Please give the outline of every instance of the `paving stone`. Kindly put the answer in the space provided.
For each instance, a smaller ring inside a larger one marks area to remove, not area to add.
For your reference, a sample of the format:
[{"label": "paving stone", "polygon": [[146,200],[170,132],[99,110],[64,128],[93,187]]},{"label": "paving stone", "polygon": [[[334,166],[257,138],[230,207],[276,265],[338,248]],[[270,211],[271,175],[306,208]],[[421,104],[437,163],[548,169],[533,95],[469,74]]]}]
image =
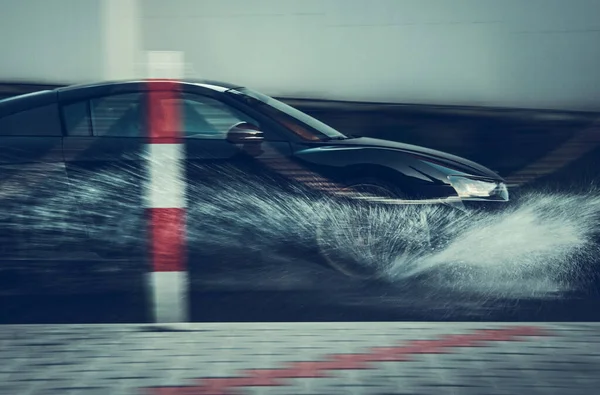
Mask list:
[{"label": "paving stone", "polygon": [[[270,324],[176,324],[157,329],[156,325],[36,325],[0,327],[0,395],[143,394],[153,387],[178,387],[182,389],[154,393],[160,395],[191,395],[185,389],[196,388],[201,395],[200,387],[215,378],[223,378],[213,394],[303,395],[308,394],[462,394],[594,394],[600,386],[600,324],[518,324],[544,330],[549,336],[511,336],[504,338],[517,325],[486,323],[330,323]],[[472,335],[482,329],[497,330],[498,339],[454,347],[435,348],[446,335]],[[289,375],[298,374],[303,377],[274,378],[278,386],[266,386],[263,381],[282,372]],[[398,356],[402,349],[407,359],[403,361],[379,360],[384,354]],[[264,383],[242,379],[253,374]],[[376,360],[360,362],[365,353]],[[295,362],[311,362],[312,365],[289,365]],[[371,369],[356,368],[364,362]],[[416,340],[429,340],[429,343],[410,343]]]}]

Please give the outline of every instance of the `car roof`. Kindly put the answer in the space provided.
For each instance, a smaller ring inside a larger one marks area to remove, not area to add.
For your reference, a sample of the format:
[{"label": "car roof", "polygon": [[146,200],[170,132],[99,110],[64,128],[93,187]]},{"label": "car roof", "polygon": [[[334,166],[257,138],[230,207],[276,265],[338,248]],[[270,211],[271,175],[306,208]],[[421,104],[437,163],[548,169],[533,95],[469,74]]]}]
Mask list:
[{"label": "car roof", "polygon": [[181,80],[159,79],[152,79],[148,80],[141,79],[137,80],[113,81],[94,83],[72,85],[56,89],[59,99],[68,101],[75,100],[79,100],[88,97],[144,91],[152,89],[153,85],[157,84],[172,83],[183,85],[191,85],[214,91],[222,92],[240,87],[239,85],[209,80],[195,80],[189,79]]},{"label": "car roof", "polygon": [[201,79],[186,79],[182,80],[162,79],[150,79],[146,80],[142,79],[138,79],[134,80],[126,80],[110,81],[94,83],[76,84],[58,88],[56,90],[60,92],[65,92],[82,89],[105,87],[123,87],[144,84],[150,86],[154,83],[177,82],[181,84],[198,85],[217,90],[228,90],[242,87],[240,85],[218,81]]},{"label": "car roof", "polygon": [[57,94],[56,90],[43,90],[41,91],[33,92],[7,98],[0,100],[0,117],[32,108],[56,103],[57,99]]},{"label": "car roof", "polygon": [[[158,84],[168,82],[174,82],[174,80],[162,79],[156,79],[146,80],[141,79],[137,80],[106,81],[106,82],[78,84],[60,87],[50,90],[46,90],[14,96],[0,100],[0,117],[9,114],[25,110],[29,108],[52,104],[59,100],[77,100],[92,96],[100,96],[115,93],[123,93],[147,90],[151,89],[153,84]],[[212,80],[198,79],[176,80],[177,84],[192,85],[215,91],[223,92],[232,89],[240,88],[240,85]]]}]

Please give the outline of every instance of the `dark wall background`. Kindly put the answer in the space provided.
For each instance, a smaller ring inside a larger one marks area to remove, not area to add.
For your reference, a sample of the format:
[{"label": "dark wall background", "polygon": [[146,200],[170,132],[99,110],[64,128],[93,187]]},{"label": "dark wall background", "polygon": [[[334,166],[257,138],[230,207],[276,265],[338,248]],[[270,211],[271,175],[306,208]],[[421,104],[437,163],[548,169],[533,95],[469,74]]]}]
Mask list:
[{"label": "dark wall background", "polygon": [[584,112],[563,112],[516,109],[382,104],[329,102],[287,99],[288,103],[297,107],[346,133],[386,139],[433,148],[471,159],[499,172],[513,187],[530,188],[547,188],[563,190],[586,190],[599,179],[600,161],[600,114]]}]

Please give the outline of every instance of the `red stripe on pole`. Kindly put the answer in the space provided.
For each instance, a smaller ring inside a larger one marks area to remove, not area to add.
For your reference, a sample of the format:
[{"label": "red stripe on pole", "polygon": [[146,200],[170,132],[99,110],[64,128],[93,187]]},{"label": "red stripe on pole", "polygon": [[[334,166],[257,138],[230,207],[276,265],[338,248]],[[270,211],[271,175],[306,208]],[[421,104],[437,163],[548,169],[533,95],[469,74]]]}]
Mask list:
[{"label": "red stripe on pole", "polygon": [[185,210],[182,208],[150,208],[149,211],[151,257],[152,261],[152,270],[156,272],[163,272],[184,271],[185,267]]},{"label": "red stripe on pole", "polygon": [[156,144],[166,144],[181,143],[181,134],[182,126],[180,105],[180,86],[176,81],[162,80],[148,80],[149,89],[148,94],[148,113],[149,143]]}]

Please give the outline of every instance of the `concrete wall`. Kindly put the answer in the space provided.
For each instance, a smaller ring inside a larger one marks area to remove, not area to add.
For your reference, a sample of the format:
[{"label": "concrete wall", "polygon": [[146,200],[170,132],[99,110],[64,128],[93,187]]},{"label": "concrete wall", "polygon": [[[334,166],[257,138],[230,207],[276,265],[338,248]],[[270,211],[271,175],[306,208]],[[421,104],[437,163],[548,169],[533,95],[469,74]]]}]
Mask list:
[{"label": "concrete wall", "polygon": [[101,36],[98,0],[0,0],[0,79],[12,81],[59,82],[81,81],[100,78],[102,74],[102,53],[99,49]]},{"label": "concrete wall", "polygon": [[73,83],[111,79],[134,78],[143,72],[140,31],[139,0],[0,0],[0,57],[0,81],[17,81]]},{"label": "concrete wall", "polygon": [[74,82],[145,75],[140,50],[183,50],[190,66],[188,75],[237,82],[254,87],[272,95],[349,100],[593,110],[600,110],[600,0],[237,0],[0,0],[0,54],[0,80],[25,80],[39,82]]},{"label": "concrete wall", "polygon": [[250,0],[145,0],[143,10],[143,37],[146,50],[184,50],[196,76],[231,81],[249,85],[273,95],[354,100],[568,109],[600,109],[600,0]]},{"label": "concrete wall", "polygon": [[110,80],[138,78],[146,73],[145,58],[142,47],[140,5],[144,0],[99,0],[100,12],[100,48],[102,56],[102,65],[103,79]]}]

